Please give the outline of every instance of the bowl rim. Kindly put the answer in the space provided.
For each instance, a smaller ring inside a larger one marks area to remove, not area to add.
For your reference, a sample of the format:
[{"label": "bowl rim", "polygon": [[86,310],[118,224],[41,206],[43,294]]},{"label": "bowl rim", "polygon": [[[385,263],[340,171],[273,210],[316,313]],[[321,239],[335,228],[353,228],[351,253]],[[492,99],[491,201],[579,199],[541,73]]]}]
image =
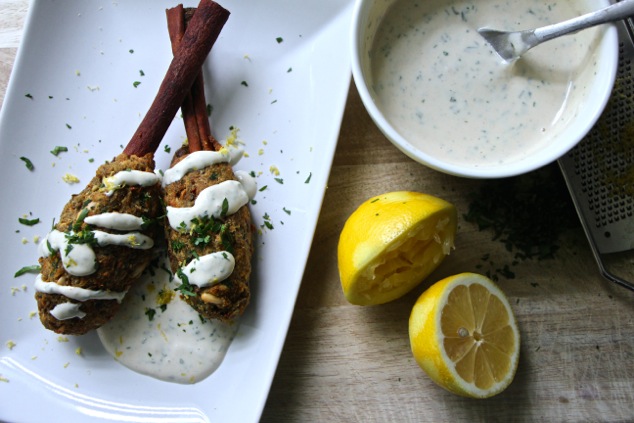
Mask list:
[{"label": "bowl rim", "polygon": [[[619,57],[619,41],[616,23],[605,24],[598,47],[600,51],[597,59],[605,70],[601,78],[592,79],[599,82],[599,100],[588,105],[594,108],[589,118],[581,124],[573,124],[564,131],[571,141],[562,143],[546,156],[519,160],[499,166],[487,166],[483,167],[462,165],[441,160],[416,148],[394,128],[377,105],[372,96],[362,68],[361,54],[365,30],[362,26],[365,10],[378,0],[355,0],[350,34],[351,66],[353,79],[363,104],[373,121],[388,140],[402,152],[415,161],[438,171],[451,175],[477,179],[509,177],[527,173],[554,162],[571,150],[580,142],[598,121],[610,98],[617,73]],[[604,7],[610,4],[609,0],[597,0],[597,7]]]}]

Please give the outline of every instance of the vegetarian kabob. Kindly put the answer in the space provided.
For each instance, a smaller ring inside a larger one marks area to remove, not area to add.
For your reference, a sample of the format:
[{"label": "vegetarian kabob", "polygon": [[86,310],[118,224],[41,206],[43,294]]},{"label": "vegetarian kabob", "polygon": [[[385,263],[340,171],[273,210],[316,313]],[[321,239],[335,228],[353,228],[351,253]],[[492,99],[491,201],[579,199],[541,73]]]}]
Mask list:
[{"label": "vegetarian kabob", "polygon": [[95,176],[79,194],[73,196],[64,208],[58,222],[40,245],[41,274],[36,278],[35,287],[40,320],[45,327],[58,333],[79,335],[99,327],[114,316],[126,292],[149,264],[154,255],[153,246],[162,239],[163,231],[159,218],[163,214],[160,179],[155,173],[153,155],[186,95],[229,15],[228,11],[210,0],[202,0],[193,16],[170,65],[152,105],[122,154],[99,167]]},{"label": "vegetarian kabob", "polygon": [[[232,167],[235,163],[228,148],[223,147],[211,134],[206,104],[202,71],[193,84],[189,100],[183,104],[182,110],[188,141],[188,145],[176,151],[170,167],[163,176],[164,200],[166,207],[165,231],[168,244],[168,257],[182,298],[204,318],[229,321],[243,314],[250,298],[249,280],[251,272],[252,241],[253,229],[248,204],[255,194],[256,186],[254,179],[244,171],[233,172]],[[167,11],[168,28],[173,50],[177,52],[188,27],[192,27],[194,18],[198,12],[178,6]]]}]

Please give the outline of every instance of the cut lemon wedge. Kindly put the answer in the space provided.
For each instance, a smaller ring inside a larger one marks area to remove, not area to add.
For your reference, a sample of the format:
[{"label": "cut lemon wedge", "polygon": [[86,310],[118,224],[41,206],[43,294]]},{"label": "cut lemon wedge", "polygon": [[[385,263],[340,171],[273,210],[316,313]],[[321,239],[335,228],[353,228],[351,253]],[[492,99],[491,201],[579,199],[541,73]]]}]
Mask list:
[{"label": "cut lemon wedge", "polygon": [[359,206],[348,218],[340,235],[338,247],[338,262],[340,278],[345,297],[351,304],[364,305],[382,304],[397,299],[416,286],[438,266],[453,247],[456,228],[457,215],[455,207],[449,203],[433,196],[415,192],[401,191],[383,194],[369,199]]},{"label": "cut lemon wedge", "polygon": [[473,398],[487,398],[502,392],[513,380],[518,363],[520,344],[520,336],[512,310],[503,292],[490,280],[482,275],[471,273],[462,273],[439,281],[426,290],[418,299],[412,311],[409,322],[409,333],[412,352],[418,364],[437,384],[454,393]]}]

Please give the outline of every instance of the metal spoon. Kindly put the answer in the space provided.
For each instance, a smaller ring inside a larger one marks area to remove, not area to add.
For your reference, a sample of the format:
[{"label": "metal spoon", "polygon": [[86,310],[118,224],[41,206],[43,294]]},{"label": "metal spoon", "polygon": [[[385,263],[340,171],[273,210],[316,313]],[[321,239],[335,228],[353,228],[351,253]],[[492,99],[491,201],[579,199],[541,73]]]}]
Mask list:
[{"label": "metal spoon", "polygon": [[534,29],[513,32],[496,30],[485,27],[477,30],[493,48],[495,52],[507,62],[512,62],[530,49],[544,42],[560,36],[601,24],[623,19],[634,15],[634,0],[624,0],[599,10],[574,18],[565,21]]}]

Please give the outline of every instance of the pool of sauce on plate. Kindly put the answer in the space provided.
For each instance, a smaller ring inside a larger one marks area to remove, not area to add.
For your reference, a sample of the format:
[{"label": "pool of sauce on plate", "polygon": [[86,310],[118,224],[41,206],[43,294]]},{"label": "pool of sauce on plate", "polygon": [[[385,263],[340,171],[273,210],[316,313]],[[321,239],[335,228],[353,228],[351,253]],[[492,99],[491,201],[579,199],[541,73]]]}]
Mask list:
[{"label": "pool of sauce on plate", "polygon": [[120,363],[136,372],[169,382],[188,384],[199,382],[214,372],[221,364],[239,326],[238,321],[229,324],[214,320],[205,320],[173,291],[173,287],[166,257],[162,257],[158,267],[144,274],[141,278],[127,294],[117,315],[109,322],[97,330],[101,341],[107,351]]},{"label": "pool of sauce on plate", "polygon": [[372,83],[378,105],[388,120],[411,144],[429,154],[455,164],[479,166],[515,161],[546,143],[556,142],[556,135],[575,114],[575,109],[582,104],[596,66],[590,51],[599,30],[595,28],[550,41],[535,48],[513,64],[506,64],[477,33],[478,28],[488,26],[506,30],[517,30],[540,26],[575,16],[587,11],[573,1],[547,2],[534,0],[426,1],[397,0],[387,11],[377,30],[369,57]]}]

